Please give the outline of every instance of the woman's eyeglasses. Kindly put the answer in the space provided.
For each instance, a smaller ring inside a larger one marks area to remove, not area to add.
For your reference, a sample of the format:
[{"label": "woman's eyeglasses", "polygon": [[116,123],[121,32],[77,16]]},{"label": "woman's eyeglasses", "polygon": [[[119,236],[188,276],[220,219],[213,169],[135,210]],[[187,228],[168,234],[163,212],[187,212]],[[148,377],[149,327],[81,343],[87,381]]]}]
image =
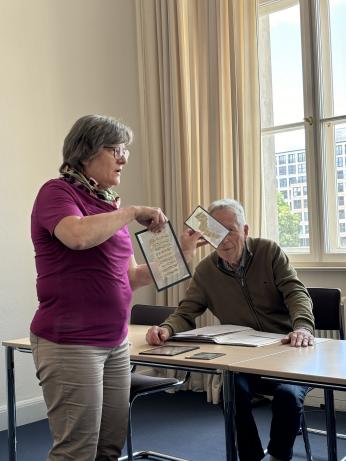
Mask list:
[{"label": "woman's eyeglasses", "polygon": [[125,159],[127,162],[130,155],[130,154],[129,150],[126,149],[119,146],[111,146],[105,145],[104,148],[112,151],[114,158],[114,159],[118,160]]}]

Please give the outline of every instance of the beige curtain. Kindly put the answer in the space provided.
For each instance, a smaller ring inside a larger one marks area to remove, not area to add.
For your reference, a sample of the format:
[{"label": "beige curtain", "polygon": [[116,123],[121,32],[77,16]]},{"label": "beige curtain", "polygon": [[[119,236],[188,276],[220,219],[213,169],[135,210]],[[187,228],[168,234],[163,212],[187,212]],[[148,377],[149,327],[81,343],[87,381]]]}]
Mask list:
[{"label": "beige curtain", "polygon": [[[252,235],[260,235],[261,183],[259,89],[258,84],[256,0],[136,0],[141,119],[144,143],[142,151],[145,159],[149,204],[162,207],[179,236],[182,231],[184,221],[198,204],[207,207],[212,200],[226,197],[235,198],[243,203]],[[157,304],[177,305],[186,288],[186,284],[181,283],[157,296]],[[195,386],[210,390],[214,385],[210,377],[205,378]],[[201,325],[214,323],[212,315],[207,313],[201,318]],[[197,257],[195,263],[208,251],[204,249]]]}]

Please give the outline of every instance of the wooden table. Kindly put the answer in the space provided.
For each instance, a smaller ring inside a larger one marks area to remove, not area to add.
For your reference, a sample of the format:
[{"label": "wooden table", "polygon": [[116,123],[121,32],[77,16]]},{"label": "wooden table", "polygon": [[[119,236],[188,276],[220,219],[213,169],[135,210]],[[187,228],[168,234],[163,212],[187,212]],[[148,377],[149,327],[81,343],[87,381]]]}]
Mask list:
[{"label": "wooden table", "polygon": [[228,370],[239,373],[247,373],[259,375],[266,378],[294,384],[303,384],[309,386],[323,388],[325,400],[328,455],[328,460],[333,461],[337,461],[337,442],[333,390],[346,390],[346,341],[342,340],[319,341],[313,348],[288,348],[282,355],[274,354],[270,356],[255,358],[231,364]]},{"label": "wooden table", "polygon": [[[346,378],[339,373],[335,373],[335,378],[337,382],[333,381],[332,367],[328,376],[322,374],[328,370],[319,364],[321,360],[329,361],[327,349],[320,347],[326,343],[335,343],[335,348],[341,354],[341,346],[336,343],[346,343],[346,341],[322,340],[314,348],[304,349],[297,349],[279,344],[275,344],[258,348],[194,343],[200,347],[199,351],[212,352],[221,352],[226,355],[212,360],[204,360],[186,359],[184,354],[172,356],[140,355],[140,352],[150,348],[145,341],[145,333],[148,327],[140,325],[130,325],[129,329],[130,353],[131,363],[143,365],[155,366],[207,373],[222,374],[223,380],[223,394],[226,455],[227,461],[237,461],[234,414],[234,374],[238,372],[254,373],[281,379],[292,379],[290,365],[285,365],[287,360],[291,360],[295,363],[297,371],[294,379],[300,383],[305,380],[306,376],[310,377],[309,384],[327,388],[327,410],[332,421],[333,419],[333,389],[346,389]],[[8,416],[8,435],[9,461],[16,461],[16,409],[14,363],[14,351],[31,352],[29,338],[3,341],[6,352]],[[331,424],[328,428],[330,432],[328,440],[332,443],[336,426]],[[334,456],[331,449],[329,460],[336,461],[336,451]],[[306,374],[306,367],[311,370],[310,374]],[[345,355],[340,355],[339,355],[340,363]],[[178,344],[188,344],[182,342]],[[322,372],[318,372],[321,367]]]}]

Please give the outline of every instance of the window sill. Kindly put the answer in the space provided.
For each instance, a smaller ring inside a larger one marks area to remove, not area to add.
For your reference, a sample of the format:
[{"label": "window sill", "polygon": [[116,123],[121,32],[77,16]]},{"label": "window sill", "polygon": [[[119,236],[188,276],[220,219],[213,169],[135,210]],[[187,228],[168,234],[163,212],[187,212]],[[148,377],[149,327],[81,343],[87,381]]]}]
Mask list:
[{"label": "window sill", "polygon": [[335,266],[337,265],[329,266],[309,266],[296,264],[292,264],[294,268],[298,271],[346,271],[346,266]]}]

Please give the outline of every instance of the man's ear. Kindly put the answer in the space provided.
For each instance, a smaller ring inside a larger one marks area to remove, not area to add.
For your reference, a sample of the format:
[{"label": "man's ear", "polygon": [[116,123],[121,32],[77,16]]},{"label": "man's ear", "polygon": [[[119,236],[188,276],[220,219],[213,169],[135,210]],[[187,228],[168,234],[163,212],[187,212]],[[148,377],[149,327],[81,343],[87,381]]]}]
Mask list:
[{"label": "man's ear", "polygon": [[248,236],[249,228],[249,227],[246,223],[244,226],[244,234],[246,238]]}]

